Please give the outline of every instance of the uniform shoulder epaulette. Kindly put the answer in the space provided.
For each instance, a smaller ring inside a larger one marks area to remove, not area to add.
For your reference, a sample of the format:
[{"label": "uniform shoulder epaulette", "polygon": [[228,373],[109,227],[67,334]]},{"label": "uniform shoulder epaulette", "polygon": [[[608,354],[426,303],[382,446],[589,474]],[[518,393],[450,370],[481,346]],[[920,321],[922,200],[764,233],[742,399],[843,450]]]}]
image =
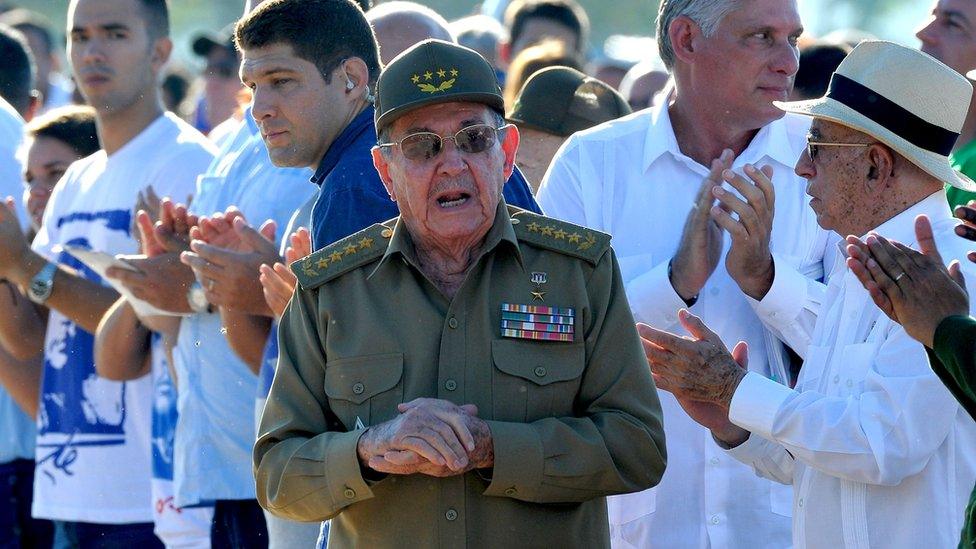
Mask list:
[{"label": "uniform shoulder epaulette", "polygon": [[570,223],[539,215],[532,212],[509,206],[509,213],[517,237],[534,245],[580,258],[596,264],[606,251],[610,244],[611,236],[605,233]]},{"label": "uniform shoulder epaulette", "polygon": [[295,261],[290,266],[302,288],[308,290],[319,286],[328,281],[378,258],[384,254],[390,241],[394,224],[392,220],[387,222],[373,225],[325,247],[304,258]]}]

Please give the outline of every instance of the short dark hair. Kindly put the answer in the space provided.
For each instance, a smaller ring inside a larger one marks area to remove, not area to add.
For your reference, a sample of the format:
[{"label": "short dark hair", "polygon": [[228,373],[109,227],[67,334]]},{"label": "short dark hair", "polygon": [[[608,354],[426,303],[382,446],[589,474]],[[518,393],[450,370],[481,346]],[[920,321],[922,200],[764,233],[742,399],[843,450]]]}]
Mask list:
[{"label": "short dark hair", "polygon": [[170,24],[169,17],[168,0],[137,0],[143,16],[149,35],[154,39],[168,37],[170,33]]},{"label": "short dark hair", "polygon": [[505,25],[509,32],[510,43],[515,43],[521,35],[527,22],[532,19],[548,19],[560,23],[573,31],[577,36],[576,51],[583,51],[589,32],[589,21],[586,13],[580,5],[573,0],[515,0],[507,9],[505,13]]},{"label": "short dark hair", "polygon": [[33,138],[45,137],[58,140],[66,144],[81,157],[89,156],[101,148],[97,134],[94,109],[87,106],[67,106],[54,109],[31,121],[25,128],[26,135]]},{"label": "short dark hair", "polygon": [[364,12],[368,11],[369,10],[373,7],[373,1],[371,0],[355,0],[356,2]]},{"label": "short dark hair", "polygon": [[318,68],[326,82],[330,81],[332,72],[345,58],[356,57],[362,59],[368,68],[370,83],[375,83],[381,70],[376,39],[359,3],[353,0],[272,0],[265,2],[238,22],[235,31],[235,41],[239,50],[244,51],[250,48],[259,48],[274,44],[289,44],[296,56],[312,63]]},{"label": "short dark hair", "polygon": [[799,59],[799,68],[794,81],[794,91],[796,95],[805,99],[819,98],[826,93],[830,79],[832,75],[851,50],[846,44],[838,44],[822,42],[815,42],[801,49]]},{"label": "short dark hair", "polygon": [[42,41],[47,53],[51,53],[54,48],[54,37],[53,26],[47,18],[40,14],[24,8],[16,8],[0,15],[0,23],[5,24],[24,33],[32,32],[36,34]]},{"label": "short dark hair", "polygon": [[0,66],[0,95],[21,114],[25,113],[30,105],[36,74],[36,67],[33,57],[26,40],[22,33],[6,25],[0,24],[0,59],[4,59]]}]

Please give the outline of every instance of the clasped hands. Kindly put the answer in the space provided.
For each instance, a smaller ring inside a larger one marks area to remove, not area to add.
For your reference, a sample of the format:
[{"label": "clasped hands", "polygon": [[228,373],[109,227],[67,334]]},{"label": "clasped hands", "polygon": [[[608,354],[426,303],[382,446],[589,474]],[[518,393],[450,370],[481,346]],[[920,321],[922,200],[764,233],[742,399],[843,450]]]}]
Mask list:
[{"label": "clasped hands", "polygon": [[390,421],[368,428],[360,438],[357,447],[358,458],[363,466],[378,472],[398,475],[421,474],[437,477],[447,477],[463,474],[471,470],[489,468],[494,465],[493,444],[490,429],[485,421],[477,417],[477,407],[471,404],[459,405],[444,400],[428,398],[421,398],[398,405],[399,415]]}]

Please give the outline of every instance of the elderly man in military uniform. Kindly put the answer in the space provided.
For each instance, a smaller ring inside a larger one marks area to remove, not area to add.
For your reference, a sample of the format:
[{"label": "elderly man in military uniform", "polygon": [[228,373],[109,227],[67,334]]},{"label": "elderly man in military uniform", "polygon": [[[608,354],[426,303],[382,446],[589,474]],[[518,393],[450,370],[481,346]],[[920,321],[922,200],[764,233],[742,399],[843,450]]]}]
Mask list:
[{"label": "elderly man in military uniform", "polygon": [[376,100],[377,145],[373,161],[401,215],[329,246],[292,265],[300,284],[281,322],[279,363],[254,452],[258,499],[271,513],[296,520],[332,520],[329,545],[383,547],[609,546],[606,495],[642,490],[659,482],[666,462],[659,403],[625,296],[618,266],[607,235],[506,206],[501,188],[512,171],[519,139],[517,129],[504,123],[501,93],[490,65],[474,51],[442,41],[424,41],[394,59],[379,79]]}]

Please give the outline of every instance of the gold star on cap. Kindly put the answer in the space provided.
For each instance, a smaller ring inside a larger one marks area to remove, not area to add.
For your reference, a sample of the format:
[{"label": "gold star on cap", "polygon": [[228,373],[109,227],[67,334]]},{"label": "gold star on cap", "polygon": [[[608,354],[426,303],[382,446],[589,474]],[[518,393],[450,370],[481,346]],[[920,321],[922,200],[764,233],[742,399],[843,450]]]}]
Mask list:
[{"label": "gold star on cap", "polygon": [[413,75],[411,79],[414,84],[415,84],[419,83],[420,79],[420,76],[415,74],[416,75]]},{"label": "gold star on cap", "polygon": [[445,70],[444,69],[440,69],[437,71],[437,75],[441,78],[444,78],[446,75],[447,74]]},{"label": "gold star on cap", "polygon": [[453,77],[457,77],[459,73],[456,68],[452,68],[450,71],[451,76]]},{"label": "gold star on cap", "polygon": [[431,80],[433,75],[434,74],[429,71],[428,71],[424,73],[424,76],[426,80]]}]

